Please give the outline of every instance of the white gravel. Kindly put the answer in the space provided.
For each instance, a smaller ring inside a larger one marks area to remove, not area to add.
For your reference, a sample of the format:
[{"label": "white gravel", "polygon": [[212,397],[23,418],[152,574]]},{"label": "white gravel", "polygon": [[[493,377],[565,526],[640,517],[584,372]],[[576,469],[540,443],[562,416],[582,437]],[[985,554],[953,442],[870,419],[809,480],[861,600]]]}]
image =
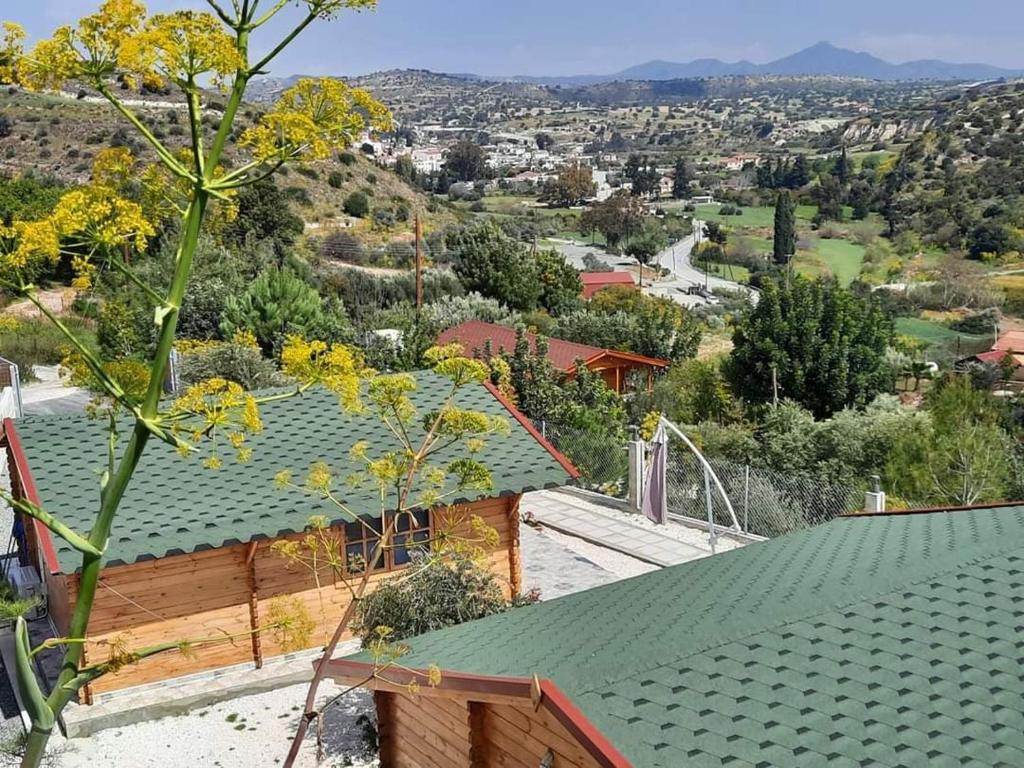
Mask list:
[{"label": "white gravel", "polygon": [[[182,768],[186,767],[249,768],[280,765],[286,756],[306,692],[306,685],[294,685],[274,691],[242,697],[195,710],[190,713],[103,731],[84,739],[65,740],[55,737],[55,768],[102,768],[106,766],[125,768]],[[354,691],[329,710],[324,726],[325,760],[317,764],[314,738],[310,735],[298,764],[301,768],[348,766],[355,768],[376,768],[379,764],[375,751],[367,737],[367,718],[373,718],[372,697],[366,692]],[[325,700],[340,691],[332,683],[326,681],[322,688]]]}]

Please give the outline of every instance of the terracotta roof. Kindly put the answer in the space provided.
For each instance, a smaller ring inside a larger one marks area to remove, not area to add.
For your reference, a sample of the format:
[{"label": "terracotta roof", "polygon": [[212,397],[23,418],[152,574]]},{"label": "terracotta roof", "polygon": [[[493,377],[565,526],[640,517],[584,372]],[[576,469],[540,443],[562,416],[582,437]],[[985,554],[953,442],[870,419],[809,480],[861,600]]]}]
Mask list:
[{"label": "terracotta roof", "polygon": [[993,351],[999,350],[1024,353],[1024,331],[1018,330],[1008,331],[1000,335],[997,341],[993,347]]},{"label": "terracotta roof", "polygon": [[[1008,353],[1006,349],[993,349],[993,350],[975,355],[974,359],[984,363],[1001,364]],[[1019,366],[1024,364],[1023,356],[1017,354],[1009,353],[1014,362]]]},{"label": "terracotta roof", "polygon": [[[511,327],[477,321],[469,321],[441,333],[438,338],[438,344],[460,343],[468,354],[481,355],[489,340],[492,353],[506,352],[513,353],[516,342],[516,330]],[[549,338],[547,359],[559,370],[570,371],[577,360],[589,360],[605,353],[604,349],[559,339]],[[536,350],[536,334],[528,333],[528,340],[532,351]]]},{"label": "terracotta roof", "polygon": [[627,285],[634,288],[635,284],[632,275],[626,272],[585,272],[580,274],[580,279],[583,286],[582,297],[586,299],[590,298],[600,290],[606,287],[614,285]]}]

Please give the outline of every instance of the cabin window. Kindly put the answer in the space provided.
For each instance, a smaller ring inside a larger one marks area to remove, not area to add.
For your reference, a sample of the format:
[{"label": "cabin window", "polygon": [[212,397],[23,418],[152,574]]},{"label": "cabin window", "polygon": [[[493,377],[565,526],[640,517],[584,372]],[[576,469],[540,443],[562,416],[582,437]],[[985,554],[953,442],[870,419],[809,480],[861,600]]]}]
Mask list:
[{"label": "cabin window", "polygon": [[[430,510],[418,510],[400,513],[397,521],[392,548],[380,554],[371,569],[375,572],[394,569],[408,564],[416,550],[429,544],[430,536]],[[348,570],[352,573],[362,573],[379,542],[382,534],[381,519],[362,518],[361,522],[350,522],[345,525],[345,553]],[[388,515],[389,521],[394,518]]]},{"label": "cabin window", "polygon": [[391,553],[394,567],[405,565],[410,562],[415,551],[427,545],[430,539],[430,519],[429,510],[405,511],[398,516],[394,543],[395,545]]},{"label": "cabin window", "polygon": [[[355,522],[345,524],[345,548],[346,562],[349,572],[356,573],[363,572],[379,542],[382,533],[381,520],[367,517]],[[372,565],[371,570],[376,571],[383,570],[386,565],[386,553],[381,553]]]}]

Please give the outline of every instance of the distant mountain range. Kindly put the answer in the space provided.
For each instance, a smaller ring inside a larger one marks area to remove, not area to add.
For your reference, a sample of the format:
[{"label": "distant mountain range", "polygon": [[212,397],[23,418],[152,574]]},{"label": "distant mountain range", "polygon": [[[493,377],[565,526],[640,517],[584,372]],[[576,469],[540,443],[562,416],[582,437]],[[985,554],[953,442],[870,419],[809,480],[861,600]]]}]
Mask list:
[{"label": "distant mountain range", "polygon": [[920,60],[897,64],[890,63],[870,54],[837,47],[827,42],[821,42],[794,54],[765,64],[756,64],[748,61],[726,62],[716,59],[698,59],[685,63],[656,60],[628,68],[614,74],[543,77],[522,76],[504,77],[479,77],[486,80],[502,80],[545,85],[586,85],[626,80],[672,80],[676,79],[763,75],[852,77],[887,81],[924,80],[975,81],[1024,76],[1024,70],[1013,70],[980,63],[953,63],[937,60]]},{"label": "distant mountain range", "polygon": [[[626,81],[665,81],[736,76],[833,76],[885,81],[931,80],[969,82],[1024,77],[1024,69],[1014,70],[978,63],[952,63],[939,60],[920,60],[897,64],[890,63],[872,55],[838,47],[826,42],[821,42],[794,54],[765,64],[756,64],[748,61],[730,62],[706,58],[683,63],[657,60],[634,66],[612,74],[540,77],[536,76],[520,76],[498,77],[464,73],[448,74],[420,71],[432,77],[468,81],[518,83],[528,85],[582,87]],[[255,78],[247,89],[247,97],[254,101],[271,101],[284,89],[293,84],[300,76]],[[353,78],[355,82],[374,79],[375,75]]]}]

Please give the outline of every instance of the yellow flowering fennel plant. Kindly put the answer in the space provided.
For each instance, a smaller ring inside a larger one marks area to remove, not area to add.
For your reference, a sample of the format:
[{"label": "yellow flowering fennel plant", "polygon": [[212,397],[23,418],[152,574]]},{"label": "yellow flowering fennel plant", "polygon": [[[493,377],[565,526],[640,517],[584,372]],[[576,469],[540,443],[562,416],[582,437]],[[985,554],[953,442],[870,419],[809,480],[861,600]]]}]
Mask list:
[{"label": "yellow flowering fennel plant", "polygon": [[[59,678],[49,696],[43,693],[32,671],[32,649],[23,620],[15,626],[18,689],[32,723],[22,766],[39,766],[58,715],[82,686],[124,662],[182,647],[176,642],[135,650],[120,650],[107,662],[82,666],[82,652],[106,548],[123,497],[149,441],[155,438],[185,455],[200,454],[207,467],[217,468],[227,453],[242,461],[249,457],[246,439],[260,430],[259,400],[224,381],[206,382],[165,403],[162,390],[200,231],[214,217],[230,218],[234,191],[268,176],[283,164],[326,157],[365,132],[389,127],[389,112],[366,93],[329,79],[299,81],[240,143],[241,156],[226,162],[225,153],[248,82],[266,71],[278,55],[311,24],[350,10],[373,9],[377,0],[205,0],[206,10],[184,10],[150,15],[138,0],[105,0],[98,10],[26,49],[24,29],[10,21],[0,27],[0,83],[32,90],[61,90],[68,82],[85,83],[102,95],[156,157],[155,165],[141,170],[126,150],[100,152],[90,182],[65,194],[48,217],[0,226],[0,288],[31,300],[68,340],[70,375],[102,393],[109,408],[109,456],[101,478],[98,510],[90,531],[75,531],[41,507],[17,501],[18,510],[37,519],[81,554],[80,581]],[[38,299],[33,279],[61,259],[73,266],[78,286],[87,287],[96,269],[118,270],[152,301],[157,344],[144,370],[104,363]],[[335,390],[343,403],[353,404],[366,371],[353,351],[291,339],[284,352],[286,367],[298,383],[295,393],[317,382]],[[183,94],[188,121],[185,148],[167,146],[119,95],[119,83],[176,86]],[[173,276],[167,289],[150,286],[131,268],[130,252],[144,250],[159,224],[175,218],[181,223]],[[295,26],[258,56],[250,51],[250,37],[290,5],[300,8]],[[199,83],[220,87],[226,94],[223,111],[215,114],[213,138],[206,142],[202,125],[204,92]]]},{"label": "yellow flowering fennel plant", "polygon": [[[286,469],[277,474],[276,486],[316,498],[337,510],[338,522],[355,523],[374,531],[375,545],[365,561],[346,557],[343,542],[326,517],[311,518],[305,538],[276,542],[272,548],[289,562],[310,572],[319,590],[321,573],[331,576],[331,584],[342,583],[350,593],[350,601],[324,647],[307,694],[305,710],[284,766],[291,766],[296,759],[310,724],[316,720],[318,740],[323,711],[341,697],[317,708],[318,690],[328,664],[369,586],[374,563],[387,551],[408,544],[395,538],[402,518],[411,518],[415,510],[436,508],[450,503],[453,495],[473,491],[481,493],[494,489],[489,470],[474,457],[488,438],[508,434],[510,427],[507,419],[456,406],[459,390],[486,381],[492,372],[484,362],[464,357],[458,345],[430,348],[425,355],[434,372],[446,378],[450,384],[441,404],[429,414],[419,411],[411,398],[417,387],[416,377],[408,373],[371,375],[343,406],[351,410],[368,410],[390,431],[392,448],[375,450],[365,442],[356,443],[349,451],[349,464],[356,469],[340,473],[325,462],[317,462],[298,478]],[[479,556],[497,544],[497,533],[476,516],[464,521],[453,511],[431,540],[417,543],[425,550],[423,564],[457,554]],[[390,671],[409,675],[398,683],[413,691],[421,682],[419,676],[399,664],[403,648],[388,641],[387,628],[382,628],[372,647],[375,677]],[[379,533],[344,502],[342,491],[356,487],[369,487],[381,501]],[[437,685],[433,673],[426,682]],[[307,355],[302,366],[314,359]]]}]

